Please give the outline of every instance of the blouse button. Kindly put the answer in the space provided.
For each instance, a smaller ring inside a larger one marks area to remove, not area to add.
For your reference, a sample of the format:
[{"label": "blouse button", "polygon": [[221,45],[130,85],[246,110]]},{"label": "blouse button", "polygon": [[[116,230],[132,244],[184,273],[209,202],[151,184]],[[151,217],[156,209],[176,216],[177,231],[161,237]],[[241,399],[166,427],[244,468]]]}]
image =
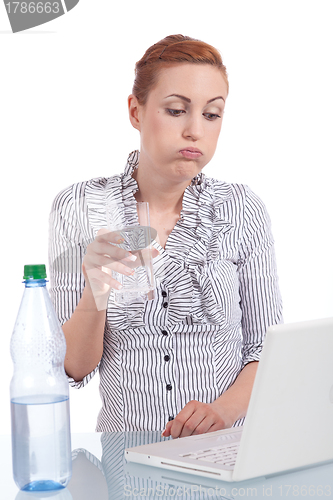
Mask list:
[{"label": "blouse button", "polygon": [[163,305],[164,308],[167,308],[168,306],[168,302],[164,302]]},{"label": "blouse button", "polygon": [[170,421],[172,421],[174,418],[174,416],[169,416],[168,419]]},{"label": "blouse button", "polygon": [[167,384],[166,387],[167,391],[171,391],[172,389],[172,385],[171,384]]},{"label": "blouse button", "polygon": [[169,333],[165,330],[162,330],[162,334],[165,336],[169,335],[167,334]]},{"label": "blouse button", "polygon": [[170,360],[170,356],[169,355],[165,355],[164,358],[164,359],[166,362]]},{"label": "blouse button", "polygon": [[166,297],[167,295],[168,294],[164,291],[162,291],[162,297]]}]

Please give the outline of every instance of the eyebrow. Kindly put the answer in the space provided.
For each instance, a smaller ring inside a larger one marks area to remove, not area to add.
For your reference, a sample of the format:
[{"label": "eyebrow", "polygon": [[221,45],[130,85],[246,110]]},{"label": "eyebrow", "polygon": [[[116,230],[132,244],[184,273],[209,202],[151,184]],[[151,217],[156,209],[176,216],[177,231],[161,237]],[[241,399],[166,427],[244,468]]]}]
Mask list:
[{"label": "eyebrow", "polygon": [[[191,103],[191,99],[188,98],[182,95],[176,94],[172,94],[170,95],[165,97],[165,99],[169,97],[177,97],[185,101],[186,102]],[[222,96],[218,96],[216,97],[211,99],[207,101],[207,105],[208,104],[218,99],[222,99],[224,102],[225,100]]]}]

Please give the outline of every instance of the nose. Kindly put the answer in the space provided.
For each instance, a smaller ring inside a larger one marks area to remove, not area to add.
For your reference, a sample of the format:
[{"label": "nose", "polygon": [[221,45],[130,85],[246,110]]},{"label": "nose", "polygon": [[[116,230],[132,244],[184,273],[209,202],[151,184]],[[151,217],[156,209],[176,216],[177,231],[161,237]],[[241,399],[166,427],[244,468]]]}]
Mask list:
[{"label": "nose", "polygon": [[185,125],[183,133],[183,137],[190,140],[195,141],[201,139],[204,135],[203,117],[200,112],[200,114],[190,114],[189,112]]}]

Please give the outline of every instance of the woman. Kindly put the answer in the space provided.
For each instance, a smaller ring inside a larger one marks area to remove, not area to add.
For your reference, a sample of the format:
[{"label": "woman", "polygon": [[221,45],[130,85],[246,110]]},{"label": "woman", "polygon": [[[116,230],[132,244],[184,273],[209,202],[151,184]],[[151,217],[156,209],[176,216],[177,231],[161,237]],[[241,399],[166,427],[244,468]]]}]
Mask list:
[{"label": "woman", "polygon": [[[247,186],[226,183],[205,176],[201,171],[214,155],[221,127],[228,90],[227,73],[217,49],[197,40],[178,35],[167,37],[148,49],[136,66],[136,79],[128,103],[131,124],[140,132],[140,152],[130,153],[124,174],[105,179],[100,178],[77,184],[61,192],[54,202],[51,226],[51,291],[67,341],[66,370],[76,387],[84,386],[99,367],[100,373],[100,392],[103,404],[98,420],[97,431],[148,430],[164,430],[163,435],[177,437],[208,432],[243,423],[267,326],[281,322],[281,305],[269,218],[262,203]],[[164,275],[158,283],[155,299],[145,302],[139,300],[128,307],[117,306],[111,298],[106,302],[107,312],[100,304],[118,284],[111,276],[111,268],[126,275],[131,273],[131,255],[109,244],[117,242],[117,234],[106,232],[105,199],[121,201],[128,205],[141,201],[149,202],[151,226],[157,230],[154,258],[155,270],[164,264]],[[100,297],[94,301],[99,288]]]}]

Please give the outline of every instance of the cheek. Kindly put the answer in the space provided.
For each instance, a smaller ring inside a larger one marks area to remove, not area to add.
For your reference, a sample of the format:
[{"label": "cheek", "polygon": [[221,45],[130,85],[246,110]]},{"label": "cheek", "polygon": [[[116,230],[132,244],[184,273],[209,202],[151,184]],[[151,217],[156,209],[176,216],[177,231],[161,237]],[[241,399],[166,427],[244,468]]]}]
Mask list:
[{"label": "cheek", "polygon": [[215,149],[216,146],[218,141],[221,129],[221,121],[217,126],[208,130],[207,131],[207,137],[209,138],[209,142],[211,146],[211,147]]},{"label": "cheek", "polygon": [[157,112],[153,117],[151,123],[151,130],[157,134],[163,133],[165,129],[165,125],[162,115],[161,117],[161,112]]},{"label": "cheek", "polygon": [[162,112],[157,112],[152,118],[150,125],[151,138],[158,141],[160,144],[167,143],[169,139],[173,137],[175,127],[173,123],[170,123],[170,120],[166,119]]},{"label": "cheek", "polygon": [[156,139],[156,138],[159,134],[163,132],[163,126],[162,121],[160,115],[160,113],[156,112],[158,113],[151,113],[148,118],[145,122],[144,127],[144,132],[147,140],[148,139]]}]

